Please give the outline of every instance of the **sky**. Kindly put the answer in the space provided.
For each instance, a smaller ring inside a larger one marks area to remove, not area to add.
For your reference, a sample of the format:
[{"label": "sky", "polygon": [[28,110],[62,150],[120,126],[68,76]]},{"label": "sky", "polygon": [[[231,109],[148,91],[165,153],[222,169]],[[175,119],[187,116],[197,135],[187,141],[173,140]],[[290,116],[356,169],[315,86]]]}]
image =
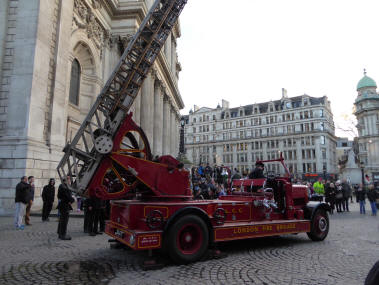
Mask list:
[{"label": "sky", "polygon": [[352,137],[353,133],[341,131],[352,126],[353,114],[353,103],[357,96],[356,85],[363,76],[363,69],[367,69],[367,75],[375,80],[379,80],[379,0],[373,0],[195,0],[188,0],[180,19],[182,37],[178,39],[178,54],[182,69],[179,81],[179,87],[185,106],[181,114],[187,114],[193,105],[215,108],[222,99],[229,101],[231,107],[280,99],[282,87],[286,89],[289,97],[305,94],[315,97],[327,96],[331,102],[337,136]]}]

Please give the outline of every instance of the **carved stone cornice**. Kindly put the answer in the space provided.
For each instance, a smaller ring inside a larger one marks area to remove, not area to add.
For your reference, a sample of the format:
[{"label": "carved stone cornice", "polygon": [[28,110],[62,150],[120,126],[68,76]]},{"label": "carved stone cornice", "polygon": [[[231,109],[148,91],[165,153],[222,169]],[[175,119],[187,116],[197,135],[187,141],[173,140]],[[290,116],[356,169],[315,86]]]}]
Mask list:
[{"label": "carved stone cornice", "polygon": [[92,0],[91,3],[92,1],[92,5],[94,9],[98,9],[102,8],[102,4],[101,0]]},{"label": "carved stone cornice", "polygon": [[148,74],[154,79],[156,78],[157,74],[158,73],[156,68],[154,67],[153,67],[149,70]]},{"label": "carved stone cornice", "polygon": [[[87,37],[92,40],[98,49],[102,50],[104,46],[106,41],[109,37],[109,33],[100,23],[92,11],[90,7],[87,6],[83,0],[74,0],[73,30],[80,29],[86,30]],[[97,7],[102,4],[97,0],[93,0],[91,3]]]},{"label": "carved stone cornice", "polygon": [[124,49],[125,50],[130,42],[133,38],[133,35],[129,34],[125,34],[127,35],[123,35],[119,36],[120,40],[121,43]]},{"label": "carved stone cornice", "polygon": [[157,89],[162,89],[162,86],[163,82],[156,76],[154,80],[154,88]]},{"label": "carved stone cornice", "polygon": [[[164,90],[163,92],[163,98],[164,102],[170,104],[171,106],[171,99]],[[166,88],[164,87],[163,87],[164,89]]]}]

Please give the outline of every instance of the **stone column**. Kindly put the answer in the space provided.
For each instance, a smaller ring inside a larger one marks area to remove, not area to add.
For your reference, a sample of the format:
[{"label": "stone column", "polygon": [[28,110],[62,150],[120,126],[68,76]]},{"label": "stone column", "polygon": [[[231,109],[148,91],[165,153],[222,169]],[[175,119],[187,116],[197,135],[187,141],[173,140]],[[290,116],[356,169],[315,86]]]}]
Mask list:
[{"label": "stone column", "polygon": [[163,144],[163,154],[166,155],[170,154],[170,138],[171,126],[170,122],[171,116],[170,111],[170,104],[168,96],[165,93],[164,97],[163,106],[163,136],[162,140]]},{"label": "stone column", "polygon": [[133,114],[133,119],[136,124],[140,126],[141,106],[141,99],[142,95],[140,90],[136,98],[135,99],[132,107],[134,111]]},{"label": "stone column", "polygon": [[175,152],[175,156],[178,156],[179,152],[180,133],[180,120],[179,120],[177,112],[175,112],[175,146],[174,150]]},{"label": "stone column", "polygon": [[153,144],[153,128],[154,94],[154,79],[152,72],[149,72],[142,86],[141,99],[141,107],[140,118],[141,126],[145,133],[151,146]]},{"label": "stone column", "polygon": [[156,155],[162,155],[163,151],[163,140],[162,142],[163,136],[163,106],[162,83],[157,79],[155,80],[154,89],[154,117],[153,140],[153,154]]},{"label": "stone column", "polygon": [[176,149],[176,134],[177,130],[175,120],[176,122],[176,114],[175,110],[172,105],[171,108],[171,117],[170,122],[171,126],[170,139],[170,154],[174,157],[178,156],[177,155],[175,151]]}]

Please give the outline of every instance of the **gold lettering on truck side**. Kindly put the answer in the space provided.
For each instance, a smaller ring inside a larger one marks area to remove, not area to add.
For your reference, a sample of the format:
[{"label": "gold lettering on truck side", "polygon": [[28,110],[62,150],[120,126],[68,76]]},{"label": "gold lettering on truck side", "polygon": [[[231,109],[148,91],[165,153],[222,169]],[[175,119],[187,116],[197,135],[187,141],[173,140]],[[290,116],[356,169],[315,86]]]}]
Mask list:
[{"label": "gold lettering on truck side", "polygon": [[279,231],[281,230],[296,229],[296,224],[279,224],[281,225],[276,225],[276,229]]}]

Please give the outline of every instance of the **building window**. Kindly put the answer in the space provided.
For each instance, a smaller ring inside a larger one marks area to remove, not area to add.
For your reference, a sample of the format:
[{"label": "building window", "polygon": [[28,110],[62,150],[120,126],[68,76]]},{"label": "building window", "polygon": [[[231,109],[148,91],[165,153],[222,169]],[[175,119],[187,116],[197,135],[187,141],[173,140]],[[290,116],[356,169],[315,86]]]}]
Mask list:
[{"label": "building window", "polygon": [[324,111],[325,110],[321,109],[319,111],[319,117],[323,118],[324,116]]},{"label": "building window", "polygon": [[72,63],[71,74],[70,86],[69,97],[69,102],[75,105],[79,105],[79,100],[80,84],[81,70],[79,62],[76,58]]},{"label": "building window", "polygon": [[322,159],[326,160],[327,156],[326,158],[326,149],[322,149]]},{"label": "building window", "polygon": [[323,145],[325,145],[326,139],[325,141],[325,136],[321,136],[320,139],[320,143]]}]

